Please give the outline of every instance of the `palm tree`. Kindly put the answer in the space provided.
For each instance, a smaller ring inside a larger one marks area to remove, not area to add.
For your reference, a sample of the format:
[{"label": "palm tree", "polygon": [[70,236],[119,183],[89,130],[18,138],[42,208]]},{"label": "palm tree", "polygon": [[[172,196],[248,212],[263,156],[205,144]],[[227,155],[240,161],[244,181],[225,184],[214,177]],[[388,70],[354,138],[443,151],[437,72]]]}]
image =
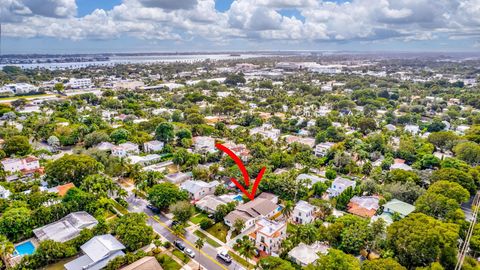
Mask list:
[{"label": "palm tree", "polygon": [[0,235],[0,256],[7,266],[8,268],[8,265],[6,261],[7,256],[13,253],[14,251],[14,247],[13,243],[11,243],[7,237],[3,235]]},{"label": "palm tree", "polygon": [[255,255],[255,252],[256,248],[253,242],[246,235],[241,239],[239,239],[237,243],[238,251],[242,257],[243,257],[247,260]]},{"label": "palm tree", "polygon": [[[204,244],[204,240],[202,238],[198,238],[195,243],[195,247],[199,250],[201,250],[203,248]],[[201,269],[201,266],[199,262],[199,270]]]},{"label": "palm tree", "polygon": [[284,206],[281,210],[282,215],[286,217],[287,221],[289,219],[293,212],[294,207],[294,203],[291,201],[289,200],[285,202]]},{"label": "palm tree", "polygon": [[241,219],[236,219],[234,222],[233,226],[235,230],[236,233],[239,234],[240,234],[245,227],[245,221]]},{"label": "palm tree", "polygon": [[174,235],[178,238],[181,238],[179,237],[183,236],[184,232],[184,225],[182,224],[177,224],[173,226],[172,227],[172,231]]}]

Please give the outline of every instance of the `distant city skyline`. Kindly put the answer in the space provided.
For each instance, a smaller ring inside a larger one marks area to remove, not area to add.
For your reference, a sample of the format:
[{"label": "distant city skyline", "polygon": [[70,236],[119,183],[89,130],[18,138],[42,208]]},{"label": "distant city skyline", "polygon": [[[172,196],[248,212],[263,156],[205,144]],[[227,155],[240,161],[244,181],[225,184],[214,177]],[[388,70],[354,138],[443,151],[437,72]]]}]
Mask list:
[{"label": "distant city skyline", "polygon": [[441,1],[425,0],[356,0],[348,1],[283,0],[102,0],[5,0],[0,3],[0,21],[2,25],[2,54],[25,53],[61,53],[159,52],[274,50],[396,51],[472,52],[480,51],[480,3],[476,0],[445,0]]}]

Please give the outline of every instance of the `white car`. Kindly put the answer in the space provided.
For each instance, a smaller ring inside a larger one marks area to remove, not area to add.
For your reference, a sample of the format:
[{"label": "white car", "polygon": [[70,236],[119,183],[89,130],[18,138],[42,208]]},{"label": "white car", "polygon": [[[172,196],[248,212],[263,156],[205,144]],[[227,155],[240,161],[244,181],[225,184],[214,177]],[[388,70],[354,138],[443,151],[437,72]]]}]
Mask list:
[{"label": "white car", "polygon": [[195,255],[194,251],[188,248],[185,248],[184,251],[184,253],[188,255],[189,257],[194,258],[195,256]]}]

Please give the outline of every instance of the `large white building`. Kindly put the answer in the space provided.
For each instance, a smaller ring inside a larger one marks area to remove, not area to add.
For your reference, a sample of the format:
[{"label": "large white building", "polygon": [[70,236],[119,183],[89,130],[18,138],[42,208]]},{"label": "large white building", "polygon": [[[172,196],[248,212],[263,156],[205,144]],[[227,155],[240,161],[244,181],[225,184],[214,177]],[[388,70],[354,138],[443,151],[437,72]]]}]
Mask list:
[{"label": "large white building", "polygon": [[125,157],[131,155],[138,155],[139,153],[139,146],[136,144],[130,142],[126,142],[114,147],[111,149],[113,157],[114,156],[121,157]]},{"label": "large white building", "polygon": [[38,90],[39,88],[33,85],[25,83],[16,83],[14,84],[8,84],[3,86],[2,88],[2,92],[8,92],[8,90],[15,94],[26,94],[34,92],[38,92]]},{"label": "large white building", "polygon": [[296,205],[293,211],[292,218],[296,223],[301,224],[307,224],[313,222],[315,218],[315,207],[312,205],[302,200],[300,200]]},{"label": "large white building", "polygon": [[270,124],[264,124],[260,127],[256,127],[251,129],[250,131],[250,135],[259,134],[265,138],[269,138],[273,140],[273,141],[277,141],[279,138],[281,133],[280,129],[276,129]]},{"label": "large white building", "polygon": [[33,171],[40,169],[40,166],[39,159],[35,157],[31,156],[22,159],[18,158],[7,158],[1,161],[2,164],[5,172],[14,173],[16,172]]},{"label": "large white building", "polygon": [[144,152],[148,153],[153,152],[157,152],[162,150],[164,146],[164,143],[160,141],[155,140],[153,141],[145,142],[144,145]]},{"label": "large white building", "polygon": [[249,234],[250,238],[255,241],[255,244],[258,249],[268,254],[278,253],[280,249],[281,243],[287,236],[287,226],[285,222],[278,222],[270,220],[271,219],[262,218],[255,223],[255,229],[253,233]]},{"label": "large white building", "polygon": [[70,78],[68,83],[66,85],[73,89],[77,89],[90,88],[93,86],[92,81],[90,78],[79,78],[81,79],[74,78]]}]

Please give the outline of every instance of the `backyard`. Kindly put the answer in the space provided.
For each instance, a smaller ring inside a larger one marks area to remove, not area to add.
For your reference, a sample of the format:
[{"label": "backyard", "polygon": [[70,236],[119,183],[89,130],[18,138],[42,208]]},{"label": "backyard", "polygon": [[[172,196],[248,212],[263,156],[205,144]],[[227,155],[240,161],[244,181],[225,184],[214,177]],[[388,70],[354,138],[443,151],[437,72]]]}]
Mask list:
[{"label": "backyard", "polygon": [[179,270],[181,269],[181,265],[180,265],[174,260],[172,258],[165,254],[161,254],[155,257],[157,258],[157,259],[164,270]]},{"label": "backyard", "polygon": [[222,222],[219,222],[214,225],[206,230],[209,233],[221,241],[225,243],[226,241],[227,234],[229,229],[229,227]]}]

